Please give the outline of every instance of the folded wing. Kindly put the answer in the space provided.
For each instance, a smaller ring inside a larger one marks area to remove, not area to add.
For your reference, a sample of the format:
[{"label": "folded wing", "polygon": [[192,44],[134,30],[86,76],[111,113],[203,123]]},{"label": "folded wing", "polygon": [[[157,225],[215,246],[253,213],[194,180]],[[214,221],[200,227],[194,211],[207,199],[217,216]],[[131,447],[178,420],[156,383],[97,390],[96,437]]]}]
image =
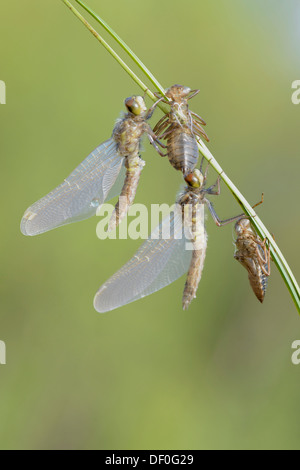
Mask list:
[{"label": "folded wing", "polygon": [[[161,289],[175,281],[180,277],[188,270],[190,263],[192,254],[192,250],[186,250],[186,241],[183,228],[181,210],[175,209],[152,233],[139,249],[130,261],[127,263],[100,288],[95,297],[94,302],[94,307],[98,312],[103,313],[117,308],[151,294]],[[168,234],[170,227],[170,237]]]}]

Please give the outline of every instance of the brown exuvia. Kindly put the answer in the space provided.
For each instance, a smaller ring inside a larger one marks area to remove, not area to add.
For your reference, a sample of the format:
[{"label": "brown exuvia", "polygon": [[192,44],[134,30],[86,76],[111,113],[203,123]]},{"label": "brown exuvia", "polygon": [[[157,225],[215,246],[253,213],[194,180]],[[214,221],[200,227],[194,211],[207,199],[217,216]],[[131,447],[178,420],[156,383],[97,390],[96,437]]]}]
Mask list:
[{"label": "brown exuvia", "polygon": [[188,101],[197,94],[200,90],[192,90],[188,87],[178,85],[174,85],[166,90],[165,94],[168,99],[160,98],[155,104],[152,109],[160,102],[164,102],[170,106],[170,112],[164,116],[156,125],[153,130],[159,139],[165,139],[167,144],[167,155],[171,164],[176,170],[180,170],[185,175],[192,172],[196,167],[198,160],[199,152],[197,144],[197,138],[202,137],[207,141],[210,141],[202,126],[207,124],[201,117],[189,110]]},{"label": "brown exuvia", "polygon": [[252,227],[249,219],[245,218],[242,218],[236,222],[235,229],[237,237],[235,242],[236,246],[236,250],[234,256],[245,268],[247,270],[249,281],[255,295],[261,303],[264,301],[267,285],[268,277],[270,274],[270,248],[267,249],[266,240],[261,240]]}]

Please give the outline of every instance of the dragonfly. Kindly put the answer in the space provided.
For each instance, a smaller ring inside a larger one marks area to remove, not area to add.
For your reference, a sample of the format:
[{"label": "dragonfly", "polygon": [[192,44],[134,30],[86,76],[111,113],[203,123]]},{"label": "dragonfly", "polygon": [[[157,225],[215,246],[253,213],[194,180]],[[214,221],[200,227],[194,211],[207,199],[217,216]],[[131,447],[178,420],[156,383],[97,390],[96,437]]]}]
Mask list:
[{"label": "dragonfly", "polygon": [[170,112],[162,117],[155,126],[153,130],[159,139],[166,139],[167,155],[171,164],[176,170],[180,170],[185,175],[191,173],[197,165],[199,153],[197,143],[197,137],[203,137],[206,141],[210,141],[202,126],[206,125],[205,121],[198,115],[189,110],[188,101],[200,92],[200,90],[191,90],[191,88],[180,85],[173,85],[164,92],[168,100],[156,94],[159,99],[152,107],[153,108],[160,102],[170,105]]},{"label": "dragonfly", "polygon": [[[249,218],[242,217],[235,223],[235,230],[237,237],[235,242],[236,248],[234,255],[234,258],[241,263],[247,271],[250,284],[254,293],[259,301],[263,303],[265,296],[269,277],[271,273],[270,264],[270,245],[267,249],[267,239],[262,240],[251,225]],[[257,205],[262,203],[263,200]]]},{"label": "dragonfly", "polygon": [[153,113],[153,109],[147,110],[143,97],[134,95],[124,100],[128,112],[118,119],[112,133],[112,137],[101,144],[57,187],[44,197],[36,202],[26,210],[21,222],[21,232],[25,235],[34,236],[64,225],[89,218],[94,215],[102,204],[116,196],[120,195],[108,227],[109,231],[118,225],[127,212],[134,199],[142,170],[146,163],[140,158],[142,136],[146,133],[150,142],[159,153],[164,146],[159,140],[147,122]]},{"label": "dragonfly", "polygon": [[220,177],[214,185],[206,188],[207,170],[203,175],[201,162],[200,170],[196,169],[185,177],[186,186],[179,194],[174,208],[153,231],[149,237],[141,246],[133,257],[116,273],[106,282],[102,285],[96,294],[94,301],[94,308],[101,313],[110,311],[151,294],[163,288],[172,283],[187,272],[187,276],[182,299],[182,306],[185,311],[195,297],[203,271],[207,245],[207,235],[204,224],[205,216],[204,209],[206,205],[212,217],[217,226],[225,225],[241,217],[241,215],[221,221],[207,195],[220,195]]}]

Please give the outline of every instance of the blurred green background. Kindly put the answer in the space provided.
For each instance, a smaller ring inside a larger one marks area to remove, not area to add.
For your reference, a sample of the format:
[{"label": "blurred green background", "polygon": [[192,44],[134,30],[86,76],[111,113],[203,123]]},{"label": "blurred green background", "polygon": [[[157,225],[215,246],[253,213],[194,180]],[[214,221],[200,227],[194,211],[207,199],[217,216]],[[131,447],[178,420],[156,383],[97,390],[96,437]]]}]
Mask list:
[{"label": "blurred green background", "polygon": [[[141,242],[128,240],[99,241],[95,236],[97,217],[32,238],[23,237],[18,226],[26,208],[61,182],[90,151],[110,136],[115,121],[123,107],[124,98],[141,91],[61,1],[22,0],[11,2],[0,0],[1,14],[0,45],[0,78],[7,84],[7,104],[0,106],[1,192],[1,300],[0,337],[7,345],[7,365],[0,366],[0,448],[5,449],[207,449],[300,448],[300,366],[291,365],[291,343],[300,337],[300,319],[282,279],[274,266],[264,306],[259,304],[249,286],[246,272],[233,258],[233,227],[217,229],[208,217],[209,243],[206,264],[196,299],[186,313],[180,309],[184,277],[156,294],[105,315],[96,314],[91,301],[99,286],[130,258]],[[291,83],[299,78],[300,9],[298,0],[262,0],[161,1],[143,2],[135,0],[109,2],[88,0],[89,4],[117,31],[166,87],[178,82],[202,91],[192,102],[192,109],[206,119],[211,151],[247,199],[255,204],[265,192],[265,203],[257,210],[279,244],[297,278],[300,273],[299,246],[299,139],[300,107],[291,103]],[[135,202],[172,204],[182,178],[145,143],[145,167]],[[241,211],[224,186],[222,196],[215,200],[215,208],[223,219]]]}]

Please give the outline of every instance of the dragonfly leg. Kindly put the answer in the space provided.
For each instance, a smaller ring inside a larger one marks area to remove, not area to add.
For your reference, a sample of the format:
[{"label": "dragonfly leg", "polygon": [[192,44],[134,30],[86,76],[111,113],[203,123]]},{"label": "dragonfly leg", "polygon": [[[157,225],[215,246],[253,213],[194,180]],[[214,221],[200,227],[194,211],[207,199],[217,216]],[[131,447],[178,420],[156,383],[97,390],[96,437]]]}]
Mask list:
[{"label": "dragonfly leg", "polygon": [[169,123],[167,119],[165,121],[161,122],[162,123],[158,126],[156,125],[153,131],[157,135],[162,135],[166,128],[168,127]]},{"label": "dragonfly leg", "polygon": [[[146,131],[151,144],[153,145],[153,141],[161,147],[163,148],[167,148],[166,147],[159,139],[158,136],[151,128],[148,124],[144,125],[147,127],[145,129]],[[155,148],[157,149],[156,145]]]},{"label": "dragonfly leg", "polygon": [[200,92],[200,89],[196,89],[198,90],[194,90],[190,91],[189,95],[187,99],[188,100],[189,100],[195,96]]},{"label": "dragonfly leg", "polygon": [[168,147],[165,145],[156,137],[154,140],[157,142],[155,143],[158,143],[162,148],[166,149]]},{"label": "dragonfly leg", "polygon": [[201,173],[203,174],[203,166],[205,158],[203,157],[202,157],[200,165],[200,169],[199,167]]},{"label": "dragonfly leg", "polygon": [[195,121],[199,121],[202,125],[206,125],[206,122],[197,114],[191,111],[192,112],[190,112],[193,117],[193,118]]},{"label": "dragonfly leg", "polygon": [[173,132],[173,129],[168,128],[163,134],[158,137],[161,139],[167,138],[165,137]]},{"label": "dragonfly leg", "polygon": [[164,115],[157,123],[154,128],[153,131],[158,134],[160,131],[160,130],[164,129],[164,126],[165,124],[168,120],[168,115]]},{"label": "dragonfly leg", "polygon": [[204,185],[207,179],[209,168],[210,164],[209,166],[209,163],[208,163],[205,170],[203,177],[204,177],[204,183],[203,183]]},{"label": "dragonfly leg", "polygon": [[252,206],[253,209],[257,207],[262,204],[263,204],[264,200],[264,193],[262,193],[261,200],[259,202]]},{"label": "dragonfly leg", "polygon": [[194,134],[198,136],[199,138],[203,137],[207,142],[209,142],[209,138],[205,131],[201,128],[202,127],[195,122],[197,121],[193,121],[193,131],[195,130]]},{"label": "dragonfly leg", "polygon": [[158,143],[164,148],[166,148],[159,140],[154,138],[152,135],[148,134],[148,136],[150,143],[155,149],[161,157],[163,157],[168,156],[162,152],[158,145]]},{"label": "dragonfly leg", "polygon": [[[266,239],[264,239],[264,241],[259,240],[255,240],[256,246],[257,256],[260,261],[264,264],[267,264],[267,252],[266,243]],[[262,253],[258,246],[260,246],[263,251],[263,255]]]},{"label": "dragonfly leg", "polygon": [[162,124],[164,120],[168,118],[168,115],[165,114],[157,123],[155,126],[155,127],[159,127],[160,125],[161,124]]},{"label": "dragonfly leg", "polygon": [[163,144],[159,139],[158,135],[152,130],[150,126],[149,125],[147,131],[148,137],[151,137],[154,141],[155,139],[155,142],[163,148],[167,148],[166,145]]},{"label": "dragonfly leg", "polygon": [[200,170],[200,171],[203,176],[203,186],[204,186],[207,179],[208,172],[209,168],[209,161],[206,168],[204,172],[203,171],[203,166],[205,159],[206,158],[202,157],[199,170]]},{"label": "dragonfly leg", "polygon": [[[270,245],[267,250],[266,245],[267,239],[264,239],[264,241],[259,243],[260,247],[261,246],[263,245],[264,255],[263,257],[258,247],[256,247],[256,250],[258,258],[259,264],[263,272],[266,276],[270,276],[271,271],[270,262],[271,259],[270,254]],[[266,265],[268,266],[266,270]]]},{"label": "dragonfly leg", "polygon": [[239,215],[228,219],[222,220],[219,218],[212,204],[208,199],[204,198],[204,200],[203,200],[206,204],[216,225],[219,227],[226,225],[232,222],[241,218],[242,216],[243,218],[245,214],[241,214]]},{"label": "dragonfly leg", "polygon": [[192,132],[193,132],[193,126],[194,122],[193,124],[193,119],[190,112],[189,111],[189,115],[190,125],[189,126]]},{"label": "dragonfly leg", "polygon": [[156,98],[160,99],[160,101],[166,104],[169,104],[169,100],[167,100],[163,97],[162,97],[160,92],[155,92],[153,93]]},{"label": "dragonfly leg", "polygon": [[150,119],[153,114],[154,111],[157,105],[161,102],[165,102],[163,97],[159,97],[155,95],[155,96],[159,98],[148,110],[146,116],[146,120]]}]

